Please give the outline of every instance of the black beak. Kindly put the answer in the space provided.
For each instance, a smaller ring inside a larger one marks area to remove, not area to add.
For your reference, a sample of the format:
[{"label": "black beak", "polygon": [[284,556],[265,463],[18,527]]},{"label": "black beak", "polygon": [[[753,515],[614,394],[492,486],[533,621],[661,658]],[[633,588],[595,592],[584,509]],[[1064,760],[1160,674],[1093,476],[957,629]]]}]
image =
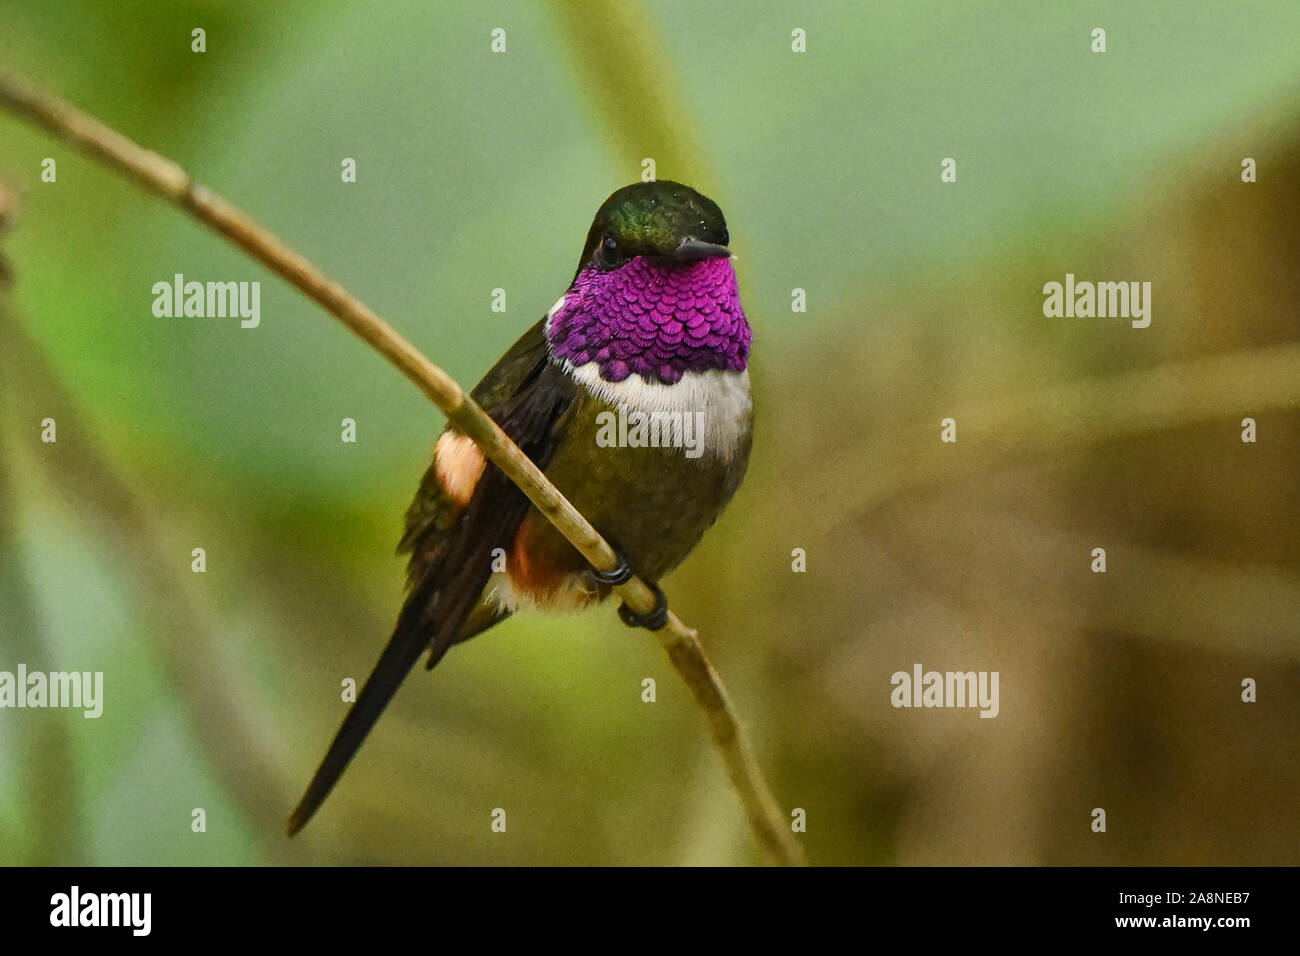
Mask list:
[{"label": "black beak", "polygon": [[681,262],[695,261],[710,258],[725,258],[731,256],[731,250],[726,246],[705,242],[691,238],[687,238],[678,245],[673,255],[674,260]]}]

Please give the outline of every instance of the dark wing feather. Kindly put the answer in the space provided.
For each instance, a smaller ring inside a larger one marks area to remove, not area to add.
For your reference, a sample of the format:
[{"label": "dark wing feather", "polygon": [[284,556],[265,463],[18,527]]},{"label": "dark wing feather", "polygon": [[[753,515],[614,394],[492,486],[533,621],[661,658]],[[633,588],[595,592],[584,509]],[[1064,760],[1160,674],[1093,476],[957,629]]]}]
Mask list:
[{"label": "dark wing feather", "polygon": [[[412,553],[408,568],[408,586],[413,589],[424,574],[425,566],[456,523],[461,510],[444,491],[436,476],[436,456],[426,471],[415,496],[406,513],[404,534],[398,546],[398,553]],[[536,375],[545,362],[547,353],[543,319],[525,332],[472,390],[471,396],[491,417],[501,422],[501,413],[526,382]]]},{"label": "dark wing feather", "polygon": [[[488,462],[471,498],[415,583],[399,615],[392,637],[345,719],[289,823],[290,836],[302,828],[320,806],[418,658],[428,648],[430,668],[438,662],[450,646],[463,636],[462,629],[477,605],[490,574],[492,549],[500,547],[508,551],[530,504],[525,496],[496,466]],[[565,376],[547,361],[543,349],[542,358],[517,386],[516,392],[501,405],[493,417],[530,458],[544,469],[549,461],[575,393]]]}]

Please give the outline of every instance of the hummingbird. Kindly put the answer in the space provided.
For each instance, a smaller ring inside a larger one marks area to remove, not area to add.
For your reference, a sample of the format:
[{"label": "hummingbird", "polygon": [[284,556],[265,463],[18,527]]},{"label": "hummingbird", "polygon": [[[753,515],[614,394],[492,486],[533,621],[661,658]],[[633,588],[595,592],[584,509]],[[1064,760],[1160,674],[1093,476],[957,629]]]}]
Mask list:
[{"label": "hummingbird", "polygon": [[657,595],[653,610],[641,616],[623,604],[619,616],[628,626],[660,629],[667,621],[667,602],[657,581],[686,557],[736,493],[747,467],[752,441],[752,402],[747,368],[752,335],[741,305],[726,223],[718,205],[695,190],[674,181],[637,182],[613,192],[594,215],[573,280],[544,318],[529,328],[472,390],[472,397],[606,539],[620,557],[614,572],[596,571],[471,439],[449,424],[436,442],[431,463],[407,512],[398,553],[409,553],[406,595],[391,637],[288,823],[290,837],[304,826],[323,802],[403,681],[423,654],[432,669],[452,646],[484,632],[519,610],[574,611],[601,601],[635,572]]}]

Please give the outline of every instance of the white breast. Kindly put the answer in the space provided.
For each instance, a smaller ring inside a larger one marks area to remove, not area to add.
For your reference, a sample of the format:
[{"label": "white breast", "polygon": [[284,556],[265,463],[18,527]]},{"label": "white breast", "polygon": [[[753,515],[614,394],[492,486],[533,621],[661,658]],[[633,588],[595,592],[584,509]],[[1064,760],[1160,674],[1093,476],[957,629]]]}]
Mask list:
[{"label": "white breast", "polygon": [[705,454],[728,461],[734,457],[749,430],[752,409],[748,371],[711,370],[700,372],[687,371],[678,383],[672,385],[645,381],[640,375],[632,375],[620,382],[612,382],[601,378],[598,363],[589,362],[577,367],[567,360],[562,360],[564,371],[595,395],[614,406],[622,405],[630,412],[682,414],[696,415],[703,428],[703,449]]}]

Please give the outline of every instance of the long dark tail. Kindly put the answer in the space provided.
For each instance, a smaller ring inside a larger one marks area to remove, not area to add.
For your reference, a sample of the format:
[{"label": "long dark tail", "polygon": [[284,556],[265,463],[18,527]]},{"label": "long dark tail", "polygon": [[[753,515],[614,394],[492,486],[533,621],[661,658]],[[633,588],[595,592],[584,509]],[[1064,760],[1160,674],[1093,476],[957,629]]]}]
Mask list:
[{"label": "long dark tail", "polygon": [[289,819],[288,834],[292,837],[308,822],[325,799],[407,675],[430,643],[429,628],[424,623],[413,600],[417,596],[414,592],[404,607],[391,638],[332,742],[321,764]]},{"label": "long dark tail", "polygon": [[[506,615],[478,617],[466,628],[491,574],[494,549],[503,548],[508,554],[530,505],[526,496],[495,464],[488,463],[448,539],[442,544],[401,610],[393,635],[357,699],[350,710],[288,824],[289,836],[299,831],[319,808],[425,648],[430,648],[429,668],[438,662],[452,644],[478,633]],[[546,468],[554,448],[560,418],[574,399],[574,386],[550,363],[542,359],[512,398],[493,417],[539,467]]]},{"label": "long dark tail", "polygon": [[428,666],[432,668],[453,644],[470,637],[506,616],[504,612],[466,628],[491,574],[493,548],[510,547],[515,533],[529,506],[526,497],[493,465],[489,464],[456,528],[404,604],[393,633],[378,662],[344,720],[312,780],[288,822],[288,835],[295,835],[321,806],[395,693],[426,648],[430,651]]}]

